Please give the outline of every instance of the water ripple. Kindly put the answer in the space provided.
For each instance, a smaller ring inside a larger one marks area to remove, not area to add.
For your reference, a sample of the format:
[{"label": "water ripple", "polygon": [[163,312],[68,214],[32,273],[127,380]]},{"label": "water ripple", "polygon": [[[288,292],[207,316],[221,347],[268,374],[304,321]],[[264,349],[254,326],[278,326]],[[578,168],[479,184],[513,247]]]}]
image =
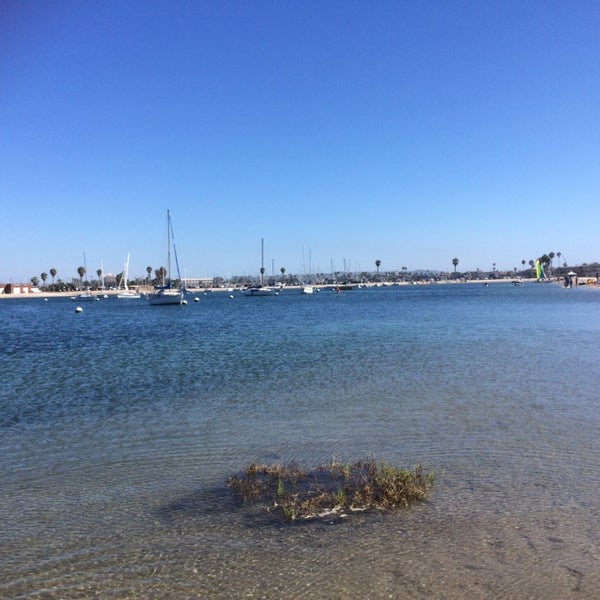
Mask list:
[{"label": "water ripple", "polygon": [[[596,389],[600,387],[597,353],[600,295],[550,286],[498,286],[434,286],[353,291],[339,296],[325,292],[310,297],[289,293],[265,299],[213,294],[180,309],[159,309],[141,303],[97,302],[75,316],[72,302],[5,301],[0,305],[4,344],[0,359],[3,384],[0,394],[0,491],[4,558],[0,560],[0,596],[8,598],[149,598],[312,597],[431,598],[596,597],[600,592],[596,566],[600,447]],[[232,506],[224,483],[249,462],[298,462],[312,467],[332,459],[353,460],[372,455],[409,468],[418,462],[437,473],[432,499],[413,510],[363,516],[341,524],[285,527]]]}]

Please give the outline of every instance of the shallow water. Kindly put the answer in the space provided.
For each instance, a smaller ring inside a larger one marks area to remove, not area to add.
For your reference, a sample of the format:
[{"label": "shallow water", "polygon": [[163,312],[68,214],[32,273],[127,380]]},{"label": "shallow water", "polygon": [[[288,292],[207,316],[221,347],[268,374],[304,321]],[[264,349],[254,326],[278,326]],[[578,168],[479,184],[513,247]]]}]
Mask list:
[{"label": "shallow water", "polygon": [[[3,551],[0,557],[0,598],[576,598],[600,596],[598,391],[599,381],[600,292],[584,288],[568,290],[545,284],[518,287],[501,283],[488,286],[474,285],[394,287],[306,296],[294,291],[259,299],[213,292],[184,307],[151,307],[144,301],[110,299],[83,305],[84,312],[76,315],[72,301],[29,299],[0,301],[0,323],[3,341],[0,357],[0,517]],[[410,468],[418,462],[436,473],[436,485],[428,503],[391,513],[358,515],[341,523],[279,524],[252,510],[239,510],[226,488],[227,478],[251,462],[297,462],[308,466],[371,456]]]}]

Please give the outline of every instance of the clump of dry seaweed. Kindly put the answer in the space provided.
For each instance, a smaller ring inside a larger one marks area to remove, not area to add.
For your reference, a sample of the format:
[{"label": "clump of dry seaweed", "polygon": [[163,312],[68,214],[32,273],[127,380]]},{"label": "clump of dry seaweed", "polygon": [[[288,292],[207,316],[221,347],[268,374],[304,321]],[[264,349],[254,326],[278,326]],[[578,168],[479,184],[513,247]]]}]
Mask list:
[{"label": "clump of dry seaweed", "polygon": [[412,502],[424,500],[434,481],[433,473],[424,471],[420,465],[413,470],[399,469],[382,461],[378,464],[373,458],[350,463],[341,463],[334,461],[327,465],[306,471],[295,464],[285,465],[260,465],[252,463],[240,474],[230,478],[228,484],[235,492],[242,503],[264,503],[268,511],[278,515],[285,521],[303,520],[327,517],[333,515],[343,516],[353,512],[374,509],[387,510],[400,506],[407,506]]}]

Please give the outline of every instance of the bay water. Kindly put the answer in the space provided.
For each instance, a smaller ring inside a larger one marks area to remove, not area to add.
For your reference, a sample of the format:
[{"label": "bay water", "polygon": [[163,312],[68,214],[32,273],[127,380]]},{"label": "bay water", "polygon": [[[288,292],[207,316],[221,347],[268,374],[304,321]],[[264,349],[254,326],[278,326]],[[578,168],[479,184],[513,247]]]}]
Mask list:
[{"label": "bay water", "polygon": [[[508,283],[398,286],[304,295],[287,289],[275,297],[246,297],[235,291],[190,295],[186,307],[155,307],[145,301],[108,299],[83,304],[81,314],[68,299],[8,299],[0,302],[0,598],[600,598],[600,291],[586,287],[565,290],[554,284]],[[426,502],[393,512],[357,514],[340,522],[282,523],[257,510],[236,505],[226,481],[250,463],[297,463],[307,467],[371,457],[410,469],[419,463],[436,474],[434,489]]]}]

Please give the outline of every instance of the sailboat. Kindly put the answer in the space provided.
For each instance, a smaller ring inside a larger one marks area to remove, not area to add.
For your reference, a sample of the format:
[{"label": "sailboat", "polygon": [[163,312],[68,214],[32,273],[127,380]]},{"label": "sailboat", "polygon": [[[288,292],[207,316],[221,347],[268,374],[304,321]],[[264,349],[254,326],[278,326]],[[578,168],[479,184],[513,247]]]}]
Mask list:
[{"label": "sailboat", "polygon": [[543,269],[543,266],[539,258],[538,258],[535,263],[536,274],[536,278],[538,282],[545,280],[547,278],[545,273]]},{"label": "sailboat", "polygon": [[75,296],[71,296],[70,299],[73,301],[83,302],[90,301],[95,301],[100,299],[95,295],[88,292],[83,292]]},{"label": "sailboat", "polygon": [[[304,258],[304,250],[303,253],[303,283],[301,291],[302,294],[313,294],[314,288],[310,283],[306,283],[306,272]],[[311,262],[311,255],[309,250],[309,278],[310,280]]]},{"label": "sailboat", "polygon": [[117,295],[118,299],[140,299],[140,294],[133,291],[129,290],[128,286],[129,266],[130,255],[128,253],[126,262],[124,267],[122,279],[123,287],[123,291],[120,291]]},{"label": "sailboat", "polygon": [[173,243],[173,248],[179,281],[181,281],[178,262],[173,233],[170,213],[167,209],[167,254],[168,258],[167,263],[168,272],[167,270],[168,279],[166,283],[163,280],[163,286],[158,288],[156,292],[149,295],[149,301],[151,305],[181,305],[184,303],[183,296],[183,290],[178,290],[172,287],[171,274],[171,243]]},{"label": "sailboat", "polygon": [[[77,295],[70,298],[73,301],[84,302],[91,301],[95,301],[99,300],[99,298],[86,289],[86,291],[82,291]],[[84,251],[83,257],[84,261],[83,273],[86,274],[87,270],[86,255]]]},{"label": "sailboat", "polygon": [[276,291],[269,287],[264,285],[264,239],[261,239],[261,259],[260,280],[260,284],[256,286],[253,286],[247,289],[244,293],[247,296],[271,296],[276,295]]}]

